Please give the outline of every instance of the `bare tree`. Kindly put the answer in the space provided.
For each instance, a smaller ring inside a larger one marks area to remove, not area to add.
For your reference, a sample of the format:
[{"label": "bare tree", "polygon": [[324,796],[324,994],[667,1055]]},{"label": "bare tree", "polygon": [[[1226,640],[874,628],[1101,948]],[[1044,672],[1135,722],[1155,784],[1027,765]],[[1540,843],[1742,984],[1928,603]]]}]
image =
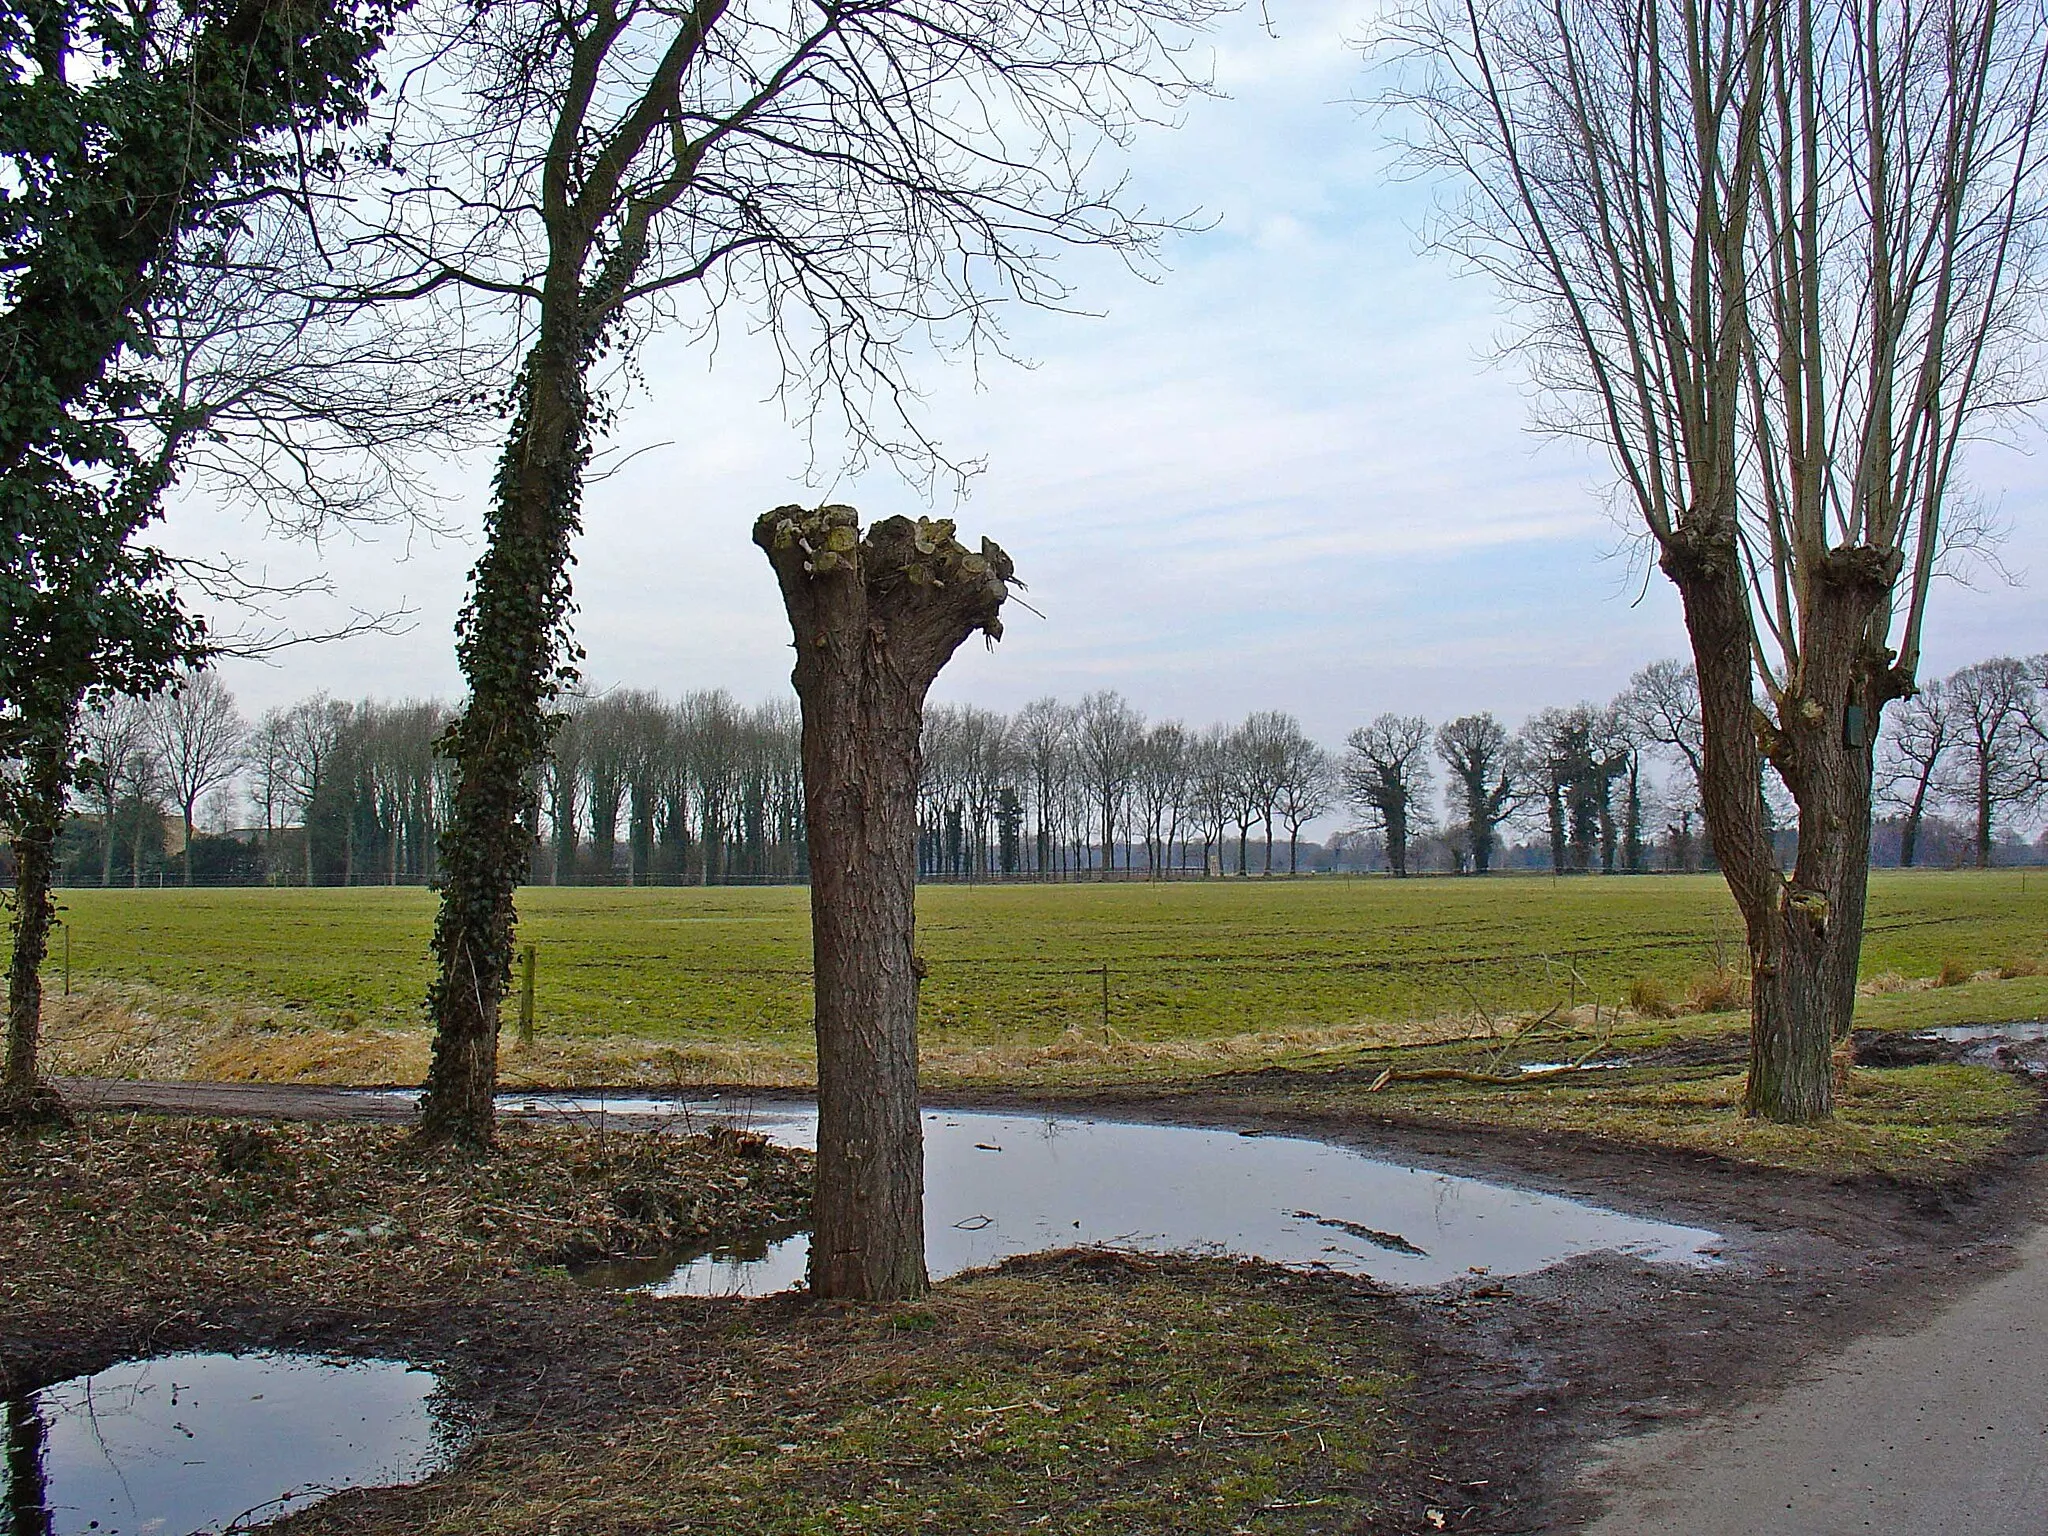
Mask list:
[{"label": "bare tree", "polygon": [[332,788],[354,712],[351,706],[320,693],[290,706],[282,718],[284,785],[289,804],[298,812],[305,840],[306,884],[314,884],[316,873],[315,844],[318,828],[316,812]]},{"label": "bare tree", "polygon": [[1148,874],[1155,879],[1165,873],[1171,862],[1179,819],[1187,803],[1192,765],[1192,743],[1186,728],[1175,720],[1154,725],[1141,740],[1134,783],[1134,797],[1146,850]]},{"label": "bare tree", "polygon": [[79,730],[82,755],[80,777],[92,796],[100,815],[101,886],[110,886],[115,843],[115,820],[121,802],[122,786],[130,779],[130,763],[138,756],[146,756],[149,749],[149,719],[147,706],[140,700],[118,694],[107,697],[82,715]]},{"label": "bare tree", "polygon": [[240,772],[248,730],[230,692],[211,669],[189,673],[148,710],[151,741],[163,775],[164,784],[181,813],[184,838],[183,883],[192,884],[192,842],[195,835],[195,808],[208,792],[231,781]]},{"label": "bare tree", "polygon": [[525,866],[524,799],[547,744],[550,702],[573,668],[569,569],[588,457],[614,414],[593,371],[670,317],[710,330],[744,309],[774,336],[801,408],[832,407],[850,429],[856,458],[877,453],[928,474],[940,456],[905,414],[908,353],[933,339],[1000,350],[995,303],[1056,304],[1063,294],[1047,263],[1059,246],[1097,246],[1136,256],[1161,233],[1093,184],[1096,151],[1191,90],[1167,35],[1206,20],[1212,0],[896,1],[816,8],[777,0],[600,0],[579,7],[446,5],[433,13],[446,36],[400,101],[393,166],[372,237],[395,256],[386,292],[508,303],[524,350],[512,391],[514,410],[457,644],[469,696],[449,738],[458,773],[435,936],[434,1050],[422,1112],[425,1137],[481,1146],[492,1140],[498,1006],[511,966],[515,887]]},{"label": "bare tree", "polygon": [[1900,816],[1900,867],[1912,868],[1916,861],[1920,831],[1932,798],[1942,792],[1943,774],[1956,743],[1956,722],[1944,684],[1938,678],[1924,683],[1890,712],[1876,772],[1881,800]]},{"label": "bare tree", "polygon": [[1302,827],[1331,810],[1336,801],[1339,787],[1336,767],[1329,753],[1301,733],[1289,741],[1279,793],[1279,812],[1289,831],[1288,875],[1298,874],[1298,846]]},{"label": "bare tree", "polygon": [[2031,748],[2043,737],[2042,715],[2032,673],[2027,663],[2007,656],[1976,663],[1953,674],[1942,687],[1952,719],[1953,746],[1942,782],[1950,797],[1969,812],[1974,833],[1973,847],[1977,868],[1990,865],[1995,825],[2003,816],[2038,802],[2048,787],[2042,764]]},{"label": "bare tree", "polygon": [[1466,825],[1474,874],[1488,873],[1499,827],[1516,813],[1523,795],[1521,765],[1512,736],[1489,712],[1461,717],[1438,728],[1434,748],[1453,781],[1448,788]]},{"label": "bare tree", "polygon": [[1704,768],[1697,677],[1693,666],[1669,659],[1655,662],[1637,672],[1614,704],[1626,727],[1636,737],[1657,750],[1686,774],[1694,791],[1698,789]]},{"label": "bare tree", "polygon": [[997,639],[1012,562],[987,539],[973,552],[960,545],[951,523],[888,518],[861,535],[853,508],[790,506],[762,515],[753,535],[774,566],[797,641],[794,680],[802,708],[804,786],[810,854],[820,1121],[809,1283],[820,1297],[886,1301],[924,1292],[923,1161],[917,1062],[917,1002],[924,966],[915,949],[916,805],[923,706],[930,685],[961,642],[976,631]]},{"label": "bare tree", "polygon": [[1427,799],[1431,778],[1429,755],[1433,734],[1426,719],[1386,713],[1350,733],[1342,773],[1347,796],[1385,836],[1389,865],[1395,877],[1407,876],[1410,844],[1428,822]]},{"label": "bare tree", "polygon": [[1219,722],[1208,727],[1194,744],[1191,810],[1197,827],[1203,835],[1203,868],[1206,877],[1213,864],[1220,871],[1231,813],[1237,803],[1234,734]]},{"label": "bare tree", "polygon": [[1036,867],[1041,876],[1050,872],[1060,835],[1055,829],[1056,814],[1074,772],[1074,712],[1050,696],[1026,704],[1014,718],[1013,731],[1022,759],[1037,820],[1035,839]]},{"label": "bare tree", "polygon": [[[1388,28],[1417,69],[1388,99],[1413,111],[1422,159],[1459,177],[1469,196],[1448,211],[1442,237],[1524,305],[1526,354],[1549,403],[1545,425],[1601,444],[1684,606],[1701,693],[1703,802],[1716,854],[1745,921],[1753,969],[1749,1113],[1802,1124],[1832,1112],[1831,1048],[1849,1029],[1866,896],[1874,739],[1882,706],[1911,692],[1959,447],[1972,427],[2029,404],[2039,361],[2043,202],[2044,10],[2040,0],[1962,0],[1933,12],[1899,12],[1877,0],[1739,0],[1709,8],[1674,0],[1421,0]],[[1767,765],[1797,808],[1797,849],[1789,880],[1780,867],[1762,778]]]},{"label": "bare tree", "polygon": [[1102,878],[1109,878],[1114,868],[1118,829],[1124,820],[1138,768],[1139,752],[1145,729],[1145,718],[1113,690],[1101,690],[1085,695],[1076,709],[1074,719],[1074,746],[1081,777],[1088,788],[1099,818]]},{"label": "bare tree", "polygon": [[1284,787],[1289,761],[1297,743],[1305,739],[1297,719],[1283,711],[1257,711],[1250,714],[1237,731],[1238,766],[1245,805],[1256,813],[1264,831],[1263,874],[1270,876],[1273,869],[1274,823]]}]

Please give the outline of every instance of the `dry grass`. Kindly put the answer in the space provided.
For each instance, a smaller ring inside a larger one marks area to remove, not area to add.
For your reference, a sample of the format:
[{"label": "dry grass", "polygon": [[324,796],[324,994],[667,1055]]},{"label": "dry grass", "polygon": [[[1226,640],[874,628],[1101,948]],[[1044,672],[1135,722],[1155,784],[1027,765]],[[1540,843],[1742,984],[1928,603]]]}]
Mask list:
[{"label": "dry grass", "polygon": [[809,1196],[809,1158],[747,1137],[610,1134],[580,1126],[504,1125],[499,1153],[480,1158],[415,1149],[405,1128],[388,1125],[229,1122],[100,1115],[82,1117],[76,1128],[32,1138],[0,1137],[0,1312],[94,1306],[114,1294],[147,1301],[269,1292],[351,1305],[401,1296],[448,1296],[533,1266],[601,1253],[652,1252],[740,1235],[801,1213]]},{"label": "dry grass", "polygon": [[1627,999],[1629,1008],[1640,1017],[1666,1019],[1675,1016],[1678,1010],[1673,1004],[1668,989],[1662,981],[1654,977],[1642,976],[1631,981]]},{"label": "dry grass", "polygon": [[1785,1127],[1741,1115],[1743,1076],[1739,1071],[1681,1072],[1633,1068],[1506,1090],[1437,1083],[1395,1085],[1375,1094],[1354,1086],[1288,1095],[1287,1107],[1331,1118],[1367,1113],[1415,1121],[1590,1135],[1651,1146],[1709,1152],[1763,1166],[1846,1175],[1882,1174],[1929,1183],[1944,1183],[1994,1153],[2039,1106],[2037,1091],[2008,1075],[1969,1065],[1852,1072],[1832,1122],[1816,1127]]},{"label": "dry grass", "polygon": [[932,1531],[956,1536],[1038,1530],[1094,1536],[1173,1531],[1191,1536],[1353,1530],[1369,1515],[1400,1434],[1391,1405],[1403,1381],[1370,1295],[1358,1287],[1224,1262],[1087,1256],[1033,1260],[945,1285],[917,1305],[848,1309],[773,1304],[732,1313],[716,1349],[684,1367],[667,1398],[605,1432],[558,1433],[542,1425],[484,1440],[450,1473],[414,1493],[380,1496],[372,1511],[340,1500],[301,1518],[297,1531],[444,1533],[668,1532],[750,1536]]},{"label": "dry grass", "polygon": [[1749,978],[1728,965],[1715,965],[1695,975],[1687,984],[1683,1012],[1695,1014],[1723,1013],[1745,1009],[1749,1007]]}]

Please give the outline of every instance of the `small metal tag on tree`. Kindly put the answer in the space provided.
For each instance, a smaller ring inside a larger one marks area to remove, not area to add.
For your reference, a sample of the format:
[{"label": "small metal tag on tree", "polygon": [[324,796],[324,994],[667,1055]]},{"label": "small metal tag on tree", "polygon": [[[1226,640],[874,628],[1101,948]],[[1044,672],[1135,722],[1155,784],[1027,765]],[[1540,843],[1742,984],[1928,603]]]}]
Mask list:
[{"label": "small metal tag on tree", "polygon": [[775,569],[793,630],[811,880],[819,1095],[818,1162],[809,1284],[820,1298],[899,1300],[925,1291],[922,1153],[916,1031],[921,962],[915,952],[916,802],[923,711],[928,688],[961,642],[978,630],[994,641],[1014,572],[1009,556],[988,539],[973,551],[959,541],[952,521],[888,517],[862,534],[854,508],[832,504],[813,510],[786,505],[758,518],[752,535]]}]

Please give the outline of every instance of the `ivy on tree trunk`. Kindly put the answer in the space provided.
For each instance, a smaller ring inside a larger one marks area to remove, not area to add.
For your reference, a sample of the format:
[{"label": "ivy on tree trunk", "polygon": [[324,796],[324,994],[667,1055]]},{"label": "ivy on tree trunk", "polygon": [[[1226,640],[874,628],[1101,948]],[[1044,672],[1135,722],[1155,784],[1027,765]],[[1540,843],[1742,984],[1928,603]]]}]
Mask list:
[{"label": "ivy on tree trunk", "polygon": [[583,347],[546,335],[530,355],[520,383],[518,413],[500,464],[487,526],[487,551],[474,568],[472,596],[460,619],[458,655],[470,692],[462,712],[445,733],[441,747],[455,765],[450,825],[438,844],[443,886],[432,943],[437,966],[428,1001],[436,1025],[422,1114],[421,1137],[483,1149],[494,1141],[497,1044],[502,1000],[509,983],[514,949],[514,891],[530,867],[533,843],[528,812],[539,791],[538,774],[556,718],[550,709],[575,651],[565,635],[571,604],[568,568],[588,450],[589,407],[583,381]]},{"label": "ivy on tree trunk", "polygon": [[899,1300],[925,1291],[922,1141],[918,1090],[917,1009],[923,966],[915,951],[916,803],[924,702],[930,685],[961,642],[977,630],[995,640],[1014,568],[1002,550],[987,539],[973,552],[958,542],[952,522],[888,518],[861,535],[854,508],[785,506],[760,517],[753,533],[777,574],[795,639],[794,683],[801,704],[804,799],[811,878],[820,1131],[809,1284],[820,1298]]}]

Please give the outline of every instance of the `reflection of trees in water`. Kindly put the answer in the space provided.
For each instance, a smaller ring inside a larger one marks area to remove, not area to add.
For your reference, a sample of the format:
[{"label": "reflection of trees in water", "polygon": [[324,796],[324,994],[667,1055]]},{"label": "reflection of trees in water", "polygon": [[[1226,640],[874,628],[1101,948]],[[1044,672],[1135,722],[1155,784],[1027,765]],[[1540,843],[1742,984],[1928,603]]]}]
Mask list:
[{"label": "reflection of trees in water", "polygon": [[53,1528],[48,1507],[44,1455],[45,1428],[32,1398],[16,1398],[6,1402],[5,1502],[0,1510],[6,1517],[5,1529],[12,1536],[49,1536]]}]

